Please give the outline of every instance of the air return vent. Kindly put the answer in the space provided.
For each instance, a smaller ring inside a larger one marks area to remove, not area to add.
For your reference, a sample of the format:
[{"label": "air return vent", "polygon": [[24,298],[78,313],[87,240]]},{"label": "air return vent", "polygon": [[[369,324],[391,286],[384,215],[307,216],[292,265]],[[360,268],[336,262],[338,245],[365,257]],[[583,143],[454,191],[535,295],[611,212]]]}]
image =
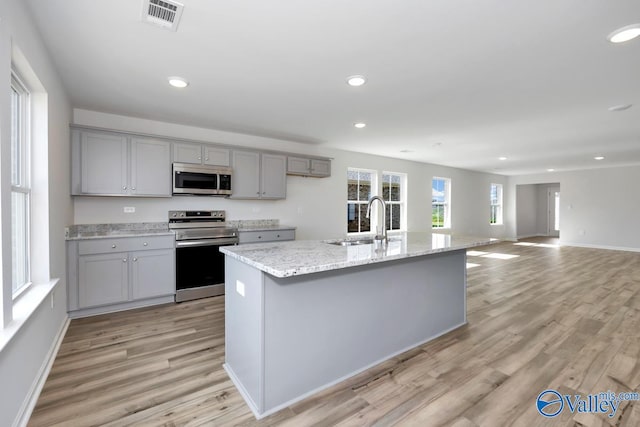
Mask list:
[{"label": "air return vent", "polygon": [[180,3],[174,1],[164,0],[143,0],[142,20],[149,23],[168,29],[175,32],[181,17],[184,6]]}]

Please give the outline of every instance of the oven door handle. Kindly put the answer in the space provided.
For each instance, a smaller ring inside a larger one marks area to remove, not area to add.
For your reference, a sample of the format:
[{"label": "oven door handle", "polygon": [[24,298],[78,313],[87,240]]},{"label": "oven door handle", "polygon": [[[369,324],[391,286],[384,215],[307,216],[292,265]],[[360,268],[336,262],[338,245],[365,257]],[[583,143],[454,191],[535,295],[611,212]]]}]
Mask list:
[{"label": "oven door handle", "polygon": [[190,240],[176,241],[176,248],[192,247],[205,246],[215,246],[234,245],[238,243],[238,238],[218,238],[216,239],[210,239]]}]

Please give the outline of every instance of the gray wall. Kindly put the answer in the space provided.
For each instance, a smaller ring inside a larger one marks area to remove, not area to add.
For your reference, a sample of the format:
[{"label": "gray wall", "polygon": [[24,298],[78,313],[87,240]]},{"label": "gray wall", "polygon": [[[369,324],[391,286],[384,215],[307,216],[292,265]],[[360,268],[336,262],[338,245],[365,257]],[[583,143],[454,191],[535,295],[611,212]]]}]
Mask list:
[{"label": "gray wall", "polygon": [[[595,169],[509,177],[507,192],[513,196],[521,185],[554,182],[559,183],[561,192],[560,205],[560,244],[569,245],[640,251],[640,225],[637,214],[640,210],[640,192],[635,190],[636,183],[640,182],[640,166],[627,166],[623,167]],[[516,235],[516,217],[517,213],[515,200],[508,198],[506,213],[507,217],[507,235]]]},{"label": "gray wall", "polygon": [[[321,155],[333,158],[331,178],[308,178],[292,176],[287,177],[287,199],[277,201],[247,201],[205,197],[177,197],[162,199],[88,197],[75,197],[74,202],[75,223],[166,221],[168,209],[225,209],[230,220],[270,218],[279,219],[281,223],[298,227],[297,239],[323,239],[343,236],[347,229],[346,203],[347,191],[347,168],[351,167],[407,174],[408,226],[409,231],[431,231],[431,181],[433,176],[451,177],[452,193],[452,226],[455,233],[500,237],[504,237],[505,225],[489,225],[489,192],[491,183],[507,184],[507,177],[434,165],[338,150],[324,150],[320,147],[222,132],[218,131],[76,109],[74,113],[74,123],[128,131],[133,131],[258,148],[283,150],[296,153]],[[132,206],[137,209],[135,214],[123,214],[124,206]]]},{"label": "gray wall", "polygon": [[[10,218],[5,201],[10,199],[10,184],[5,154],[10,153],[9,125],[9,82],[12,44],[19,48],[42,84],[48,95],[43,99],[48,107],[49,121],[41,131],[48,143],[42,167],[48,168],[49,188],[38,195],[48,207],[48,218],[36,228],[45,235],[33,236],[44,245],[36,245],[41,253],[48,258],[42,262],[48,264],[49,276],[60,278],[52,297],[47,297],[35,309],[0,353],[0,426],[11,426],[24,408],[47,361],[47,357],[55,343],[55,338],[66,320],[66,288],[64,227],[72,221],[73,215],[72,201],[69,195],[69,137],[68,124],[71,119],[71,109],[58,75],[23,2],[19,0],[5,0],[0,9],[0,74],[4,75],[2,94],[0,98],[0,141],[2,145],[2,261],[4,266],[11,266],[10,236]],[[3,286],[11,282],[10,268],[3,268]],[[5,309],[11,310],[10,288],[9,301],[5,290],[3,301]],[[41,275],[46,276],[46,269]]]}]

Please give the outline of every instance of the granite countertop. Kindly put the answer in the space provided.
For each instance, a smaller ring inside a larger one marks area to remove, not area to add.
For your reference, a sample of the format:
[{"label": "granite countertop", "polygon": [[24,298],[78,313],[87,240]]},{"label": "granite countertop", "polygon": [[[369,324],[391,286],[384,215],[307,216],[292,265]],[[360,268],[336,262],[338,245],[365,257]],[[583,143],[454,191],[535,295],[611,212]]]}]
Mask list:
[{"label": "granite countertop", "polygon": [[239,226],[238,229],[239,232],[248,231],[268,231],[289,230],[294,230],[297,228],[293,226],[277,225],[246,225],[244,226]]},{"label": "granite countertop", "polygon": [[[342,246],[329,244],[338,240],[314,241],[296,241],[265,243],[221,247],[220,251],[229,256],[276,277],[287,277],[401,259],[469,248],[498,242],[497,238],[462,236],[425,232],[406,232],[390,235],[387,247],[381,247],[379,243],[349,246]],[[367,237],[359,236],[350,240],[359,240]]]},{"label": "granite countertop", "polygon": [[65,231],[65,240],[105,239],[103,238],[126,237],[138,237],[168,235],[173,235],[174,233],[168,229],[168,223],[164,222],[152,223],[129,223],[107,224],[78,224],[67,227]]}]

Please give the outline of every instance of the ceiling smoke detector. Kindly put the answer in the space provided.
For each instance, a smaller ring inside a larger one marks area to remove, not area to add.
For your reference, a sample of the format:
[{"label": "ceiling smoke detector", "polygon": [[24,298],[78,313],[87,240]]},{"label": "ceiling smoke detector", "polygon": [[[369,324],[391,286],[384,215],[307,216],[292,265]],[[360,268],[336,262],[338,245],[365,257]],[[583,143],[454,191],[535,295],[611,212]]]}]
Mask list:
[{"label": "ceiling smoke detector", "polygon": [[175,32],[179,23],[184,8],[183,4],[169,0],[143,0],[142,17],[143,21]]}]

